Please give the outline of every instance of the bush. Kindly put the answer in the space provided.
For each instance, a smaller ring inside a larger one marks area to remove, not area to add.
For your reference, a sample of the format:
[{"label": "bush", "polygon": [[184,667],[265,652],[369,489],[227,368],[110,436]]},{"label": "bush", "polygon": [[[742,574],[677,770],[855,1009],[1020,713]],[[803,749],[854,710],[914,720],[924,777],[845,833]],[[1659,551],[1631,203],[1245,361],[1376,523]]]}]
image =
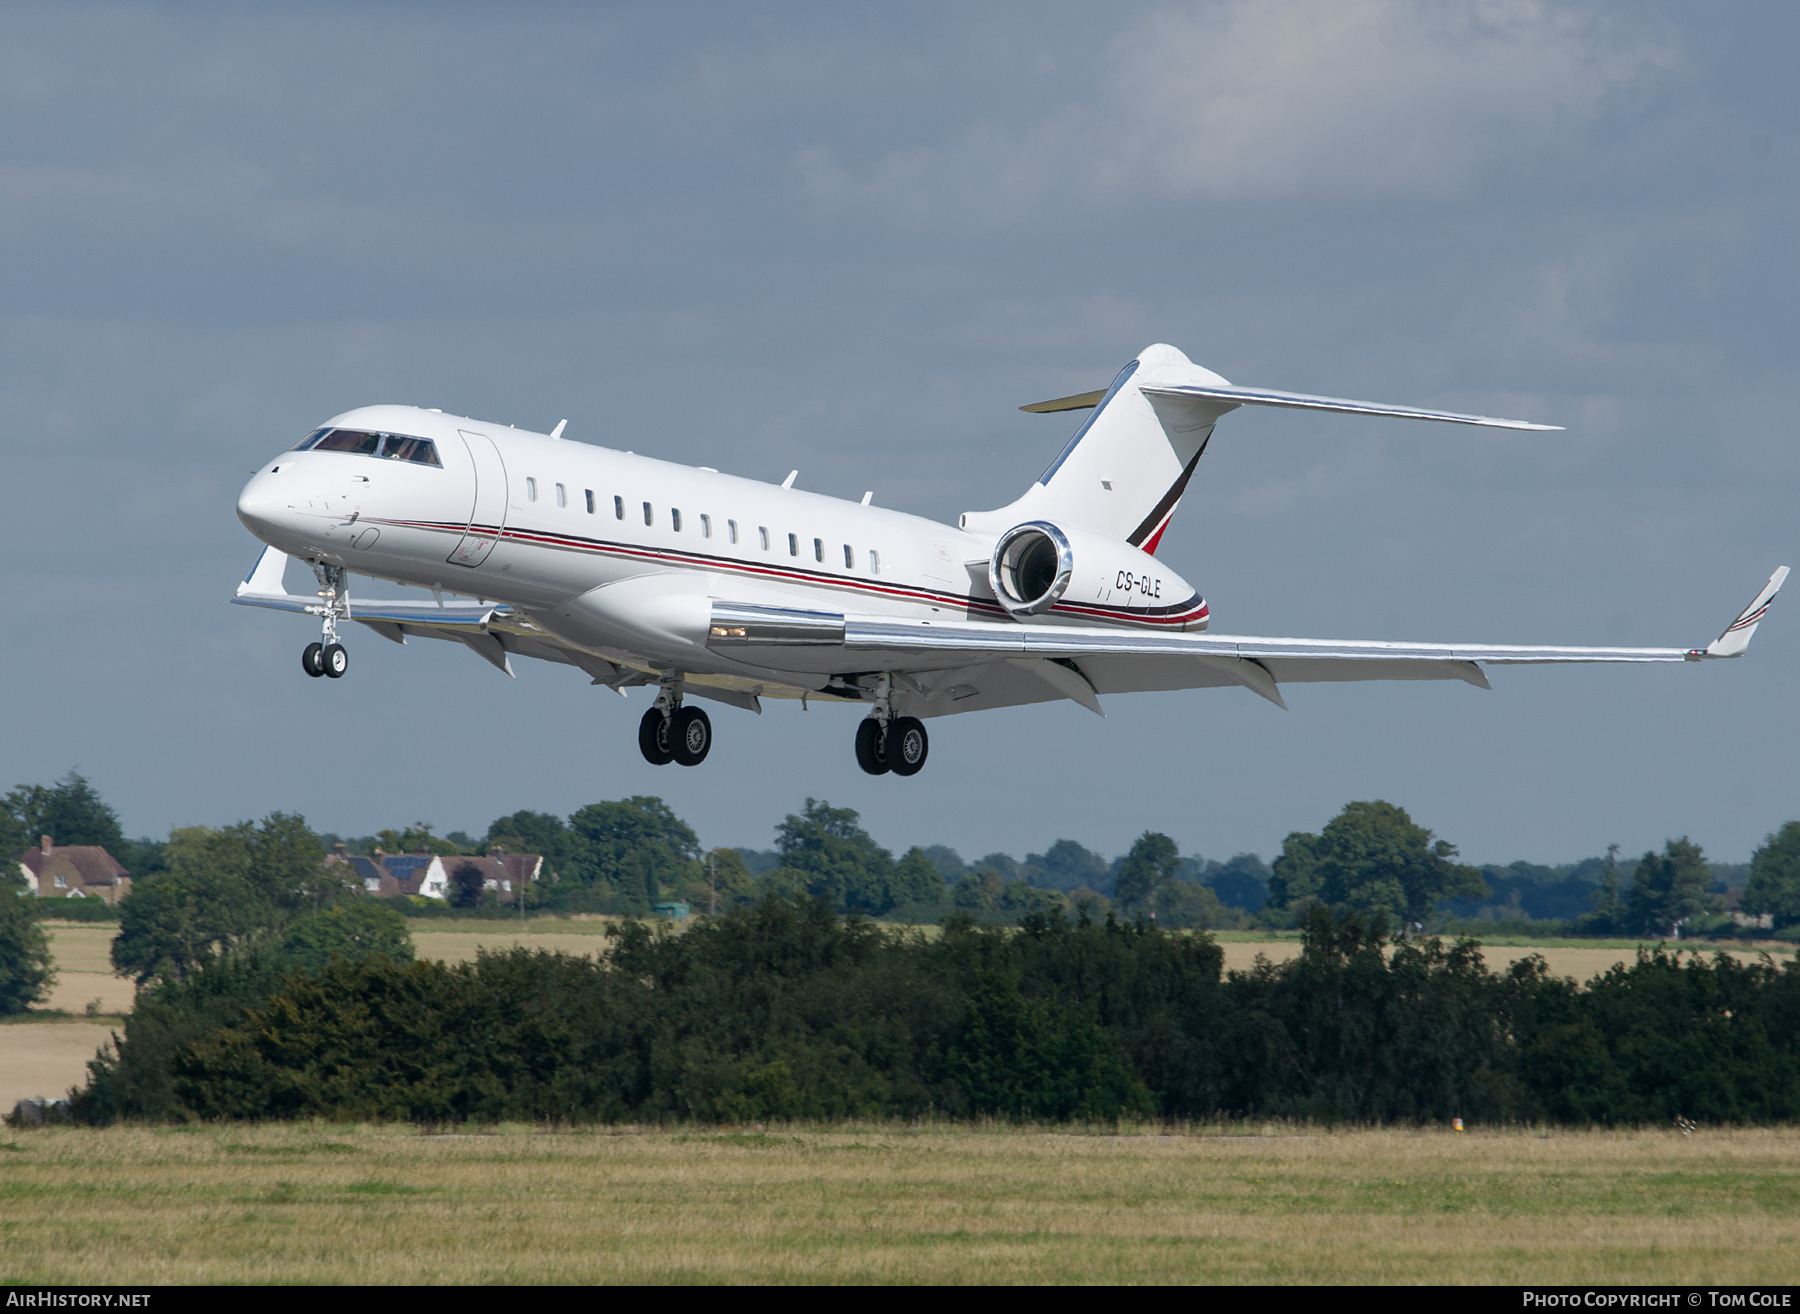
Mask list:
[{"label": "bush", "polygon": [[[675,929],[627,920],[608,929],[612,950],[601,961],[516,949],[455,966],[408,962],[367,936],[307,961],[257,953],[214,962],[143,997],[113,1055],[97,1058],[77,1118],[377,1118],[418,1122],[815,1119],[936,1113],[1027,1119],[1278,1116],[1364,1122],[1549,1119],[1566,1123],[1769,1122],[1800,1117],[1800,970],[1656,950],[1579,988],[1532,957],[1494,974],[1472,940],[1393,940],[1377,917],[1307,909],[1299,957],[1224,975],[1221,950],[1205,935],[1053,912],[1026,914],[1016,929],[978,924],[968,912],[948,916],[938,937],[834,914],[825,899],[771,899]],[[345,930],[328,917],[309,945]]]},{"label": "bush", "polygon": [[40,918],[85,923],[116,922],[121,919],[121,906],[109,904],[98,898],[38,898],[32,900],[34,913]]}]

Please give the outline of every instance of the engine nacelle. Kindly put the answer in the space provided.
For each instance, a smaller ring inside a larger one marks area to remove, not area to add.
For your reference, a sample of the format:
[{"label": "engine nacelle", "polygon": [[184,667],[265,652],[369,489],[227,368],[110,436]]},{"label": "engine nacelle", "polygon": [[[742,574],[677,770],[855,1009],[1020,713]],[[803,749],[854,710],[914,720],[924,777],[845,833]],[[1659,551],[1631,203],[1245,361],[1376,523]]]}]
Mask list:
[{"label": "engine nacelle", "polygon": [[1208,607],[1195,589],[1157,559],[1131,545],[1079,527],[1038,520],[1018,524],[1000,536],[989,562],[989,581],[997,601],[1017,621],[1047,618],[1081,623],[1130,622],[1178,630],[1202,630],[1208,623]]}]

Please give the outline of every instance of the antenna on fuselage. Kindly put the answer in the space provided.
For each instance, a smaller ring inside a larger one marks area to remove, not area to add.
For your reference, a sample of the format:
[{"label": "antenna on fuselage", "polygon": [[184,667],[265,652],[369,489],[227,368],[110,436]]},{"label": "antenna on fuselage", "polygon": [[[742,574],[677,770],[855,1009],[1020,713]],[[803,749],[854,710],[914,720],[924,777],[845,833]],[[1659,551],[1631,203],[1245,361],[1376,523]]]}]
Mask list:
[{"label": "antenna on fuselage", "polygon": [[568,422],[566,418],[559,421],[548,436],[552,439],[560,440]]},{"label": "antenna on fuselage", "polygon": [[797,469],[791,470],[788,475],[782,482],[780,486],[785,489],[791,489],[793,485],[798,473]]}]

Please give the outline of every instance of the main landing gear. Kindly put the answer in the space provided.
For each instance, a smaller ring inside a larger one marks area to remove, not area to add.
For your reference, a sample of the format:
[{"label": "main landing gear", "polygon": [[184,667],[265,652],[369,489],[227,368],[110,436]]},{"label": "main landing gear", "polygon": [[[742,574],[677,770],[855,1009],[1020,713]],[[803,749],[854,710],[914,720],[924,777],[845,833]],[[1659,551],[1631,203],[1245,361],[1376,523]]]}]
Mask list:
[{"label": "main landing gear", "polygon": [[664,683],[655,703],[645,714],[640,723],[638,737],[640,751],[651,765],[665,765],[672,761],[684,766],[697,766],[707,757],[712,743],[712,730],[709,717],[702,708],[683,706],[679,679]]},{"label": "main landing gear", "polygon": [[307,675],[315,678],[323,676],[340,679],[348,669],[348,652],[337,639],[337,621],[349,617],[348,596],[344,568],[320,563],[313,568],[322,587],[319,591],[320,604],[306,606],[305,612],[322,617],[322,640],[310,644],[303,650],[302,665]]},{"label": "main landing gear", "polygon": [[929,751],[929,739],[924,725],[915,717],[893,715],[891,683],[887,676],[882,676],[876,706],[858,726],[855,739],[855,750],[858,763],[865,772],[872,775],[891,773],[901,776],[914,776],[924,767]]}]

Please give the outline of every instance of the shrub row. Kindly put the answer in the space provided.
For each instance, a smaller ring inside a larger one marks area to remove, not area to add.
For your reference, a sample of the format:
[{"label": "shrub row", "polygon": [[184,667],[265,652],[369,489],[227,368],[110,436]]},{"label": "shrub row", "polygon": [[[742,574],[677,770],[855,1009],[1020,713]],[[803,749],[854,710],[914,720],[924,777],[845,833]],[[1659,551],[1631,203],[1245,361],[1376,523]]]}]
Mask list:
[{"label": "shrub row", "polygon": [[1530,958],[1499,974],[1484,968],[1474,942],[1389,941],[1380,923],[1313,909],[1298,958],[1227,975],[1211,940],[1145,925],[1034,915],[1015,932],[953,919],[938,938],[835,916],[825,903],[772,899],[687,928],[622,923],[604,962],[519,949],[454,966],[376,956],[293,972],[256,958],[227,960],[146,994],[114,1055],[100,1056],[73,1107],[81,1120],[328,1118],[446,1123],[473,1120],[703,1120],[984,1114],[1036,1120],[1273,1115],[1326,1120],[1550,1120],[1579,1123],[1778,1122],[1800,1114],[1800,972],[1654,951],[1579,988]]}]

